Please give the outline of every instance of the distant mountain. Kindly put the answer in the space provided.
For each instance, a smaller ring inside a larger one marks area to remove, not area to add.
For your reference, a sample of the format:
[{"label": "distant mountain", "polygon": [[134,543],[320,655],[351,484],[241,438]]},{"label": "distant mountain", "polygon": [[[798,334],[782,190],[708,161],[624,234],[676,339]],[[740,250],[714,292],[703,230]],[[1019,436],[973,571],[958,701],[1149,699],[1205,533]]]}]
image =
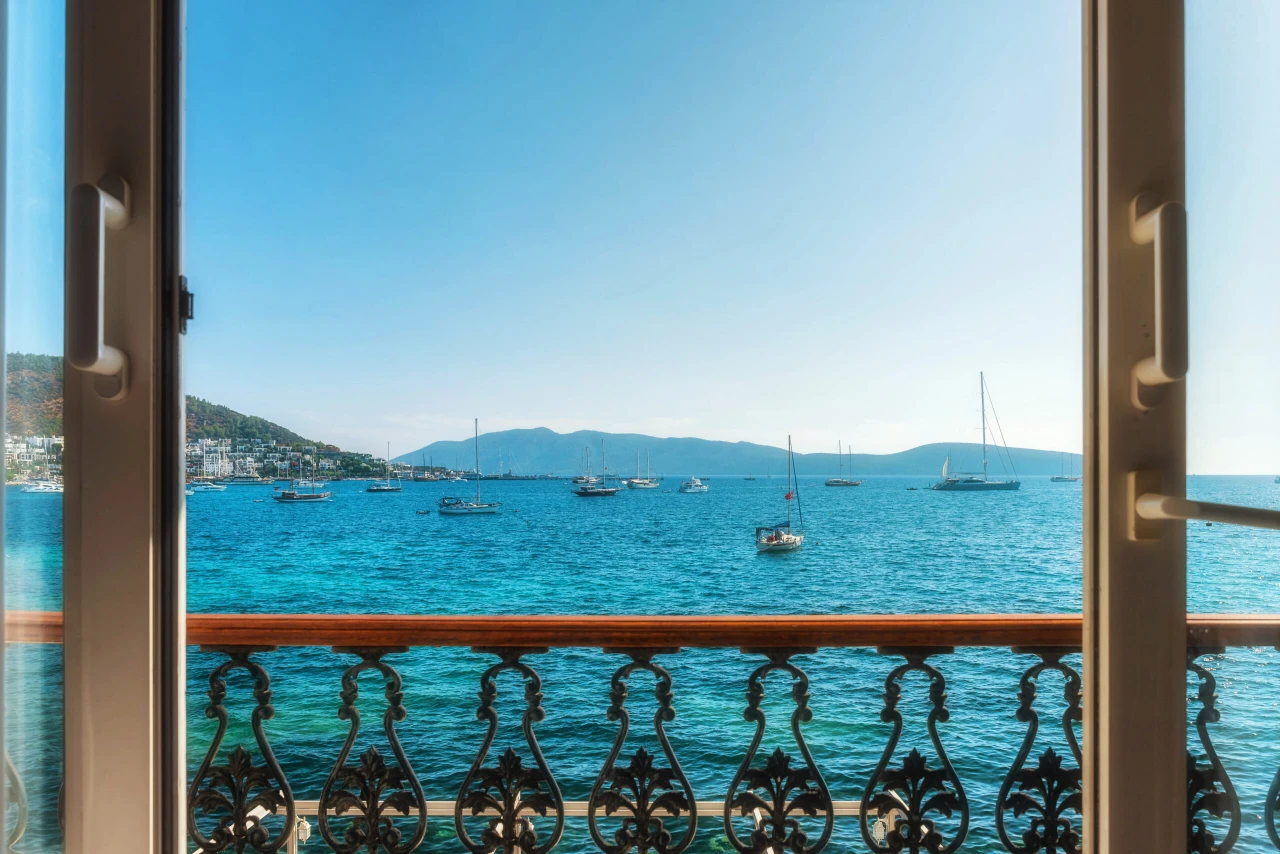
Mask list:
[{"label": "distant mountain", "polygon": [[[674,477],[732,475],[785,476],[786,449],[744,442],[729,442],[692,438],[659,438],[636,434],[616,434],[585,430],[563,435],[544,427],[484,433],[480,438],[480,463],[482,472],[514,471],[525,474],[574,474],[581,470],[584,446],[590,449],[593,471],[601,472],[601,440],[605,440],[610,471],[626,476],[635,472],[637,450],[643,469],[647,450],[655,473]],[[981,471],[981,445],[973,443],[934,443],[891,454],[852,454],[852,467],[854,475],[884,475],[937,476],[947,455],[952,457],[952,471]],[[1077,474],[1081,471],[1081,455],[1054,451],[1012,448],[1008,452],[1018,476],[1042,476],[1058,474],[1062,465],[1070,465]],[[425,460],[433,460],[435,465],[470,469],[474,464],[473,439],[458,441],[440,441],[397,457],[396,461],[422,465]],[[800,475],[836,475],[838,467],[835,453],[796,454],[796,469]],[[993,477],[1006,473],[995,446],[988,446],[989,469]]]}]

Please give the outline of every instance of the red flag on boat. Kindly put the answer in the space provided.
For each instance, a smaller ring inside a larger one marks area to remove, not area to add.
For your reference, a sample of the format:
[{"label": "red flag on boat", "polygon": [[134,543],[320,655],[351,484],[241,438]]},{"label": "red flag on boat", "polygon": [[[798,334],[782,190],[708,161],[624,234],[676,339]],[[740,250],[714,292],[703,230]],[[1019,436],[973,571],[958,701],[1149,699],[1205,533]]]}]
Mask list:
[{"label": "red flag on boat", "polygon": [[783,497],[789,501],[794,498],[794,491],[790,491]]}]

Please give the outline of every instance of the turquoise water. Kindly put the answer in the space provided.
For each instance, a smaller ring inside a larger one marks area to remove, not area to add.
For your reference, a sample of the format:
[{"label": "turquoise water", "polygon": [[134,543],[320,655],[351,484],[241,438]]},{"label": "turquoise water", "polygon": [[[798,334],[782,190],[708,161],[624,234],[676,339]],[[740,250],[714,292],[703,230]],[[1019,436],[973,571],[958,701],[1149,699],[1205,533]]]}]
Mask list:
[{"label": "turquoise water", "polygon": [[[801,479],[807,542],[800,553],[758,556],[751,545],[752,529],[785,515],[782,480],[715,478],[707,495],[678,495],[672,479],[660,490],[625,492],[611,499],[576,499],[564,483],[485,482],[485,499],[504,501],[506,513],[496,517],[451,518],[414,513],[469,485],[407,483],[400,494],[366,494],[359,483],[334,484],[334,501],[318,506],[279,505],[270,500],[271,487],[235,487],[188,498],[189,608],[198,612],[425,613],[843,613],[1060,612],[1080,610],[1081,486],[1029,479],[1017,493],[955,494],[907,490],[928,478],[871,478],[859,489],[825,489],[818,479]],[[1035,659],[1002,650],[964,650],[932,660],[947,677],[951,720],[939,730],[968,794],[972,816],[965,851],[996,851],[993,802],[1025,729],[1014,718],[1019,675]],[[479,673],[494,659],[459,649],[417,649],[386,659],[402,673],[408,717],[398,731],[430,800],[453,798],[485,732],[474,716]],[[810,676],[812,718],[804,733],[835,799],[858,799],[886,743],[890,727],[879,720],[884,678],[900,660],[850,648],[795,658]],[[747,675],[764,659],[730,650],[691,650],[659,660],[673,672],[677,718],[666,728],[698,799],[721,799],[754,731],[742,718]],[[1217,679],[1223,720],[1212,731],[1241,797],[1246,824],[1237,851],[1266,848],[1261,816],[1265,792],[1280,761],[1280,671],[1273,650],[1234,650],[1207,660]],[[624,659],[595,650],[556,651],[527,659],[542,675],[546,716],[537,735],[565,798],[585,801],[617,729],[607,719],[609,677]],[[341,671],[356,659],[321,649],[287,649],[257,657],[271,672],[277,714],[266,730],[299,799],[316,799],[347,731],[337,714]],[[1280,612],[1280,536],[1244,528],[1192,526],[1189,606],[1194,611]],[[9,491],[9,554],[32,549],[52,561],[48,537],[56,532],[57,500]],[[1197,498],[1280,507],[1280,487],[1267,478],[1190,478],[1189,492]],[[195,768],[213,731],[203,714],[208,672],[222,659],[193,650],[189,658],[189,762]],[[767,682],[765,747],[796,753],[786,724],[791,708],[786,678],[773,675]],[[933,756],[924,729],[928,693],[922,676],[904,682],[905,729],[895,765],[912,745]],[[655,751],[652,680],[639,673],[631,679],[632,732],[624,758],[640,746]],[[515,676],[499,677],[500,732],[494,750],[523,745],[517,727],[523,700]],[[1037,705],[1044,723],[1038,744],[1067,752],[1062,737],[1049,722],[1061,712],[1061,679],[1045,676]],[[378,726],[384,702],[376,680],[362,681],[363,732],[357,750],[374,743],[387,754]],[[728,850],[717,815],[702,816],[697,850]],[[460,851],[449,818],[434,818],[428,840],[431,850]],[[559,851],[593,850],[582,819],[569,819]],[[232,679],[228,707],[240,723],[253,704],[246,679]],[[837,819],[833,850],[860,849],[856,819]],[[56,592],[45,587],[21,595],[54,608]],[[253,743],[244,724],[236,723],[226,744]],[[303,850],[324,849],[315,835]]]}]

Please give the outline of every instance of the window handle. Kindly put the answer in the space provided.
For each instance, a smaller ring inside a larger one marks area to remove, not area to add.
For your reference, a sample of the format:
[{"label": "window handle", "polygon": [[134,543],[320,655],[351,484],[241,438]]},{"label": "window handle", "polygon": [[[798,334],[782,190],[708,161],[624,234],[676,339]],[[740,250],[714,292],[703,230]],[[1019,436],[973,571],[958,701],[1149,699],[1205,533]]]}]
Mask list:
[{"label": "window handle", "polygon": [[104,342],[104,296],[106,229],[120,230],[128,226],[131,216],[130,187],[123,179],[109,175],[100,179],[97,185],[82,183],[72,189],[67,206],[66,251],[66,350],[69,363],[76,369],[95,375],[94,386],[98,394],[106,399],[119,400],[128,393],[129,357],[123,351]]},{"label": "window handle", "polygon": [[1139,472],[1130,474],[1129,484],[1133,513],[1130,535],[1132,539],[1159,539],[1162,522],[1195,520],[1276,530],[1280,530],[1280,511],[1250,507],[1193,500],[1160,493],[1160,474],[1156,472]]},{"label": "window handle", "polygon": [[1188,369],[1188,313],[1187,224],[1185,207],[1177,202],[1159,203],[1152,193],[1141,193],[1130,203],[1130,236],[1137,245],[1153,244],[1155,293],[1154,354],[1133,365],[1131,386],[1133,403],[1140,409],[1150,410],[1163,399],[1163,386],[1185,379]]}]

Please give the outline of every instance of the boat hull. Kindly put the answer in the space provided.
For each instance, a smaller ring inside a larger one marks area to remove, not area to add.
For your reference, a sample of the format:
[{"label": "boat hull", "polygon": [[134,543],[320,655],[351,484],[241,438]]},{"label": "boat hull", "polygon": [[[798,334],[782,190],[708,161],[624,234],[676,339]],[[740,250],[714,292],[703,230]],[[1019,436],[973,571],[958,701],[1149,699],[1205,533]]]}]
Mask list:
[{"label": "boat hull", "polygon": [[327,501],[332,494],[328,492],[318,493],[305,493],[297,494],[285,492],[271,496],[275,501],[283,503],[321,503]]},{"label": "boat hull", "polygon": [[830,487],[855,487],[863,485],[861,481],[854,481],[839,479],[832,479],[825,482],[825,486]]},{"label": "boat hull", "polygon": [[437,510],[441,515],[458,516],[481,515],[494,515],[499,513],[501,505],[476,505],[464,506],[454,505],[452,506],[442,506]]},{"label": "boat hull", "polygon": [[804,534],[800,535],[785,535],[774,541],[761,540],[757,540],[756,546],[758,553],[774,553],[794,551],[798,549],[802,546],[804,539]]},{"label": "boat hull", "polygon": [[580,487],[572,491],[577,497],[608,497],[616,495],[622,489],[615,487]]},{"label": "boat hull", "polygon": [[1081,477],[1071,476],[1063,476],[1051,476],[1049,481],[1058,483],[1067,482],[1073,483],[1080,481]]},{"label": "boat hull", "polygon": [[1020,481],[961,481],[957,482],[946,482],[934,484],[930,489],[937,491],[970,492],[1005,491],[1012,491],[1020,489]]},{"label": "boat hull", "polygon": [[628,489],[657,489],[659,485],[658,483],[650,481],[632,481],[628,482]]}]

